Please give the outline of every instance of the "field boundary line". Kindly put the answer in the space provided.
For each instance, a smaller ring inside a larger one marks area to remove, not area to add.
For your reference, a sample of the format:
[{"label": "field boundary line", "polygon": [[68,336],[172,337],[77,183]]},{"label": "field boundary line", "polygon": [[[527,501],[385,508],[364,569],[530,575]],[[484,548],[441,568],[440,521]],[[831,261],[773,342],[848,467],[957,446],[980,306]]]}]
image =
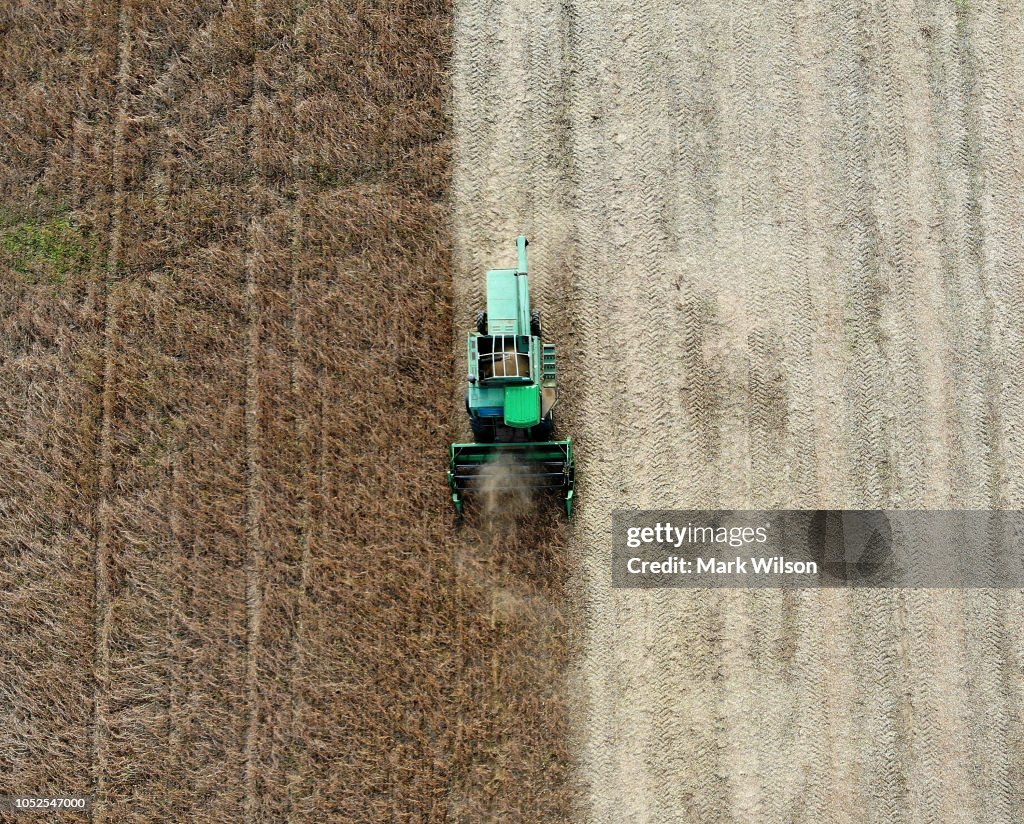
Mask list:
[{"label": "field boundary line", "polygon": [[118,64],[115,95],[116,107],[112,153],[112,170],[114,189],[103,295],[104,366],[101,395],[101,424],[98,448],[99,476],[99,493],[97,507],[97,530],[94,563],[94,681],[92,746],[95,800],[92,816],[93,823],[106,820],[106,783],[107,761],[105,728],[108,711],[108,687],[110,668],[109,640],[112,618],[109,572],[109,550],[111,527],[111,499],[114,484],[113,469],[112,423],[114,399],[114,357],[115,311],[111,305],[111,287],[119,270],[122,221],[125,201],[124,180],[124,147],[126,126],[127,85],[130,48],[127,33],[127,11],[120,1],[117,18],[117,42]]}]

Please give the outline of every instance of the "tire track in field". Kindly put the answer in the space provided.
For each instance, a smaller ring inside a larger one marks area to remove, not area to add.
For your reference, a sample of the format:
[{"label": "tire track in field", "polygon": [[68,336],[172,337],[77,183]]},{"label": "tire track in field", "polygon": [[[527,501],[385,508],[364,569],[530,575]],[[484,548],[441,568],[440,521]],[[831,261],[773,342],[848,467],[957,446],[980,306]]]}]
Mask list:
[{"label": "tire track in field", "polygon": [[[314,499],[318,492],[317,479],[322,458],[314,440],[314,422],[309,411],[309,396],[320,402],[319,387],[308,371],[305,341],[313,338],[313,333],[305,303],[308,297],[305,281],[306,273],[296,255],[290,261],[292,272],[289,294],[292,339],[289,360],[291,395],[296,404],[294,432],[301,449],[302,469],[299,481],[299,508],[297,534],[299,550],[297,587],[294,598],[294,625],[289,653],[291,658],[288,675],[290,706],[287,751],[301,765],[305,759],[304,736],[302,732],[304,652],[305,620],[308,612],[314,523]],[[302,228],[302,209],[305,198],[304,185],[300,183],[291,215],[289,233],[293,251],[301,246]],[[287,821],[293,821],[298,801],[298,780],[287,783]],[[301,776],[303,771],[300,766],[293,771]]]},{"label": "tire track in field", "polygon": [[[291,707],[288,750],[296,763],[287,783],[287,821],[291,824],[298,819],[301,796],[308,796],[308,748],[302,744],[308,740],[308,731],[304,725],[307,621],[309,616],[314,534],[318,527],[319,508],[315,502],[323,494],[325,466],[323,396],[319,367],[314,367],[309,344],[315,334],[312,321],[310,277],[302,262],[304,214],[309,188],[302,176],[303,155],[297,151],[293,160],[296,188],[290,227],[292,277],[290,291],[292,331],[291,370],[292,396],[297,403],[295,427],[301,450],[303,471],[300,479],[298,541],[300,549],[298,587],[295,597],[291,658],[288,679]],[[301,59],[295,66],[293,113],[297,120],[308,94],[309,72]],[[294,28],[298,54],[304,54],[307,47],[308,27],[305,15],[300,15]]]},{"label": "tire track in field", "polygon": [[[898,298],[892,320],[893,333],[907,336],[906,345],[915,347],[919,377],[916,417],[902,423],[900,437],[914,436],[913,428],[921,430],[913,445],[920,453],[919,479],[907,478],[918,485],[917,498],[909,498],[910,506],[952,507],[952,483],[949,460],[952,438],[948,409],[953,391],[941,359],[950,322],[942,273],[941,237],[932,229],[939,203],[934,156],[942,136],[927,111],[930,100],[928,44],[931,30],[910,0],[901,0],[894,12],[894,31],[888,44],[893,53],[887,69],[897,77],[887,79],[889,89],[899,82],[903,92],[898,107],[890,101],[886,116],[899,118],[896,123],[881,121],[876,129],[905,155],[894,170],[879,170],[877,178],[899,195],[904,212],[897,227],[900,261],[907,271],[897,272],[894,294]],[[899,133],[899,140],[894,143],[892,133]],[[909,374],[900,380],[914,379]]]},{"label": "tire track in field", "polygon": [[1001,15],[999,7],[988,4],[970,5],[960,23],[962,48],[973,53],[965,56],[970,63],[973,80],[970,96],[974,114],[978,223],[983,241],[979,262],[992,306],[993,326],[989,343],[1002,380],[993,392],[998,399],[1000,455],[997,464],[997,506],[1009,508],[1022,506],[1024,477],[1017,469],[1024,464],[1024,305],[1019,262],[1024,254],[1024,215],[1019,207],[1024,186],[1024,146],[1022,105],[1024,101],[1024,60],[1015,45],[1024,28],[1019,15]]},{"label": "tire track in field", "polygon": [[952,399],[953,433],[951,469],[954,479],[954,501],[959,507],[982,508],[988,506],[994,492],[991,453],[993,414],[987,402],[989,352],[985,335],[992,318],[980,264],[981,231],[977,216],[978,198],[975,144],[961,44],[952,7],[944,3],[930,5],[927,20],[932,29],[929,70],[933,116],[941,139],[936,148],[943,239],[944,281],[950,315],[948,377],[955,390]]},{"label": "tire track in field", "polygon": [[[167,763],[168,789],[174,793],[166,802],[185,815],[191,814],[187,806],[188,790],[186,777],[189,763],[187,742],[191,724],[191,694],[189,642],[194,631],[192,615],[194,603],[191,581],[194,569],[186,549],[191,543],[191,521],[184,515],[190,510],[183,502],[186,487],[182,464],[185,445],[179,433],[171,437],[169,463],[161,508],[166,513],[170,561],[168,565],[168,588],[167,636],[170,642],[167,677]],[[172,318],[166,317],[166,308],[176,304],[173,281],[165,277],[157,287],[157,304],[165,310],[164,317],[155,317],[155,332],[162,351],[166,352],[174,335]],[[171,193],[174,188],[174,167],[165,148],[158,158],[156,185],[159,216],[172,214]],[[160,131],[165,134],[168,127],[164,122]]]},{"label": "tire track in field", "polygon": [[[243,745],[244,771],[244,792],[243,811],[246,824],[255,824],[259,814],[259,758],[258,745],[260,710],[258,655],[261,637],[265,555],[262,540],[260,425],[259,411],[260,399],[258,368],[261,334],[257,254],[260,245],[262,206],[259,202],[258,184],[254,182],[244,261],[246,318],[244,415],[246,560],[245,565],[246,596],[246,655],[245,684],[248,719]],[[249,119],[249,161],[253,168],[254,181],[260,181],[260,116],[266,100],[259,50],[254,56]],[[251,13],[252,36],[255,42],[264,26],[262,0],[252,0]]]},{"label": "tire track in field", "polygon": [[[1022,336],[1020,271],[1009,262],[1024,253],[1024,231],[1020,206],[1024,182],[1021,167],[1020,112],[1024,94],[1019,51],[1013,46],[1024,30],[1019,17],[1003,20],[989,4],[957,8],[957,26],[964,68],[970,80],[967,98],[971,108],[980,237],[979,264],[992,313],[988,344],[992,359],[992,372],[1000,381],[990,389],[997,449],[994,458],[994,491],[990,507],[1020,507],[1021,453],[1020,449]],[[973,728],[978,732],[970,763],[981,780],[974,800],[985,821],[1000,822],[1018,820],[1024,812],[1021,795],[1022,764],[1021,661],[1021,592],[967,592],[964,607],[968,631],[964,649],[974,653],[977,691],[988,698],[985,706],[975,701],[969,709]],[[1010,57],[1017,56],[1016,71]],[[1016,141],[1012,121],[1017,120]]]},{"label": "tire track in field", "polygon": [[[192,568],[186,553],[186,547],[189,543],[187,521],[182,516],[183,474],[180,450],[176,449],[170,469],[171,476],[167,500],[173,557],[171,588],[172,597],[169,632],[172,647],[169,678],[170,685],[168,744],[171,774],[177,778],[176,790],[185,790],[181,777],[188,774],[188,763],[186,741],[191,725],[190,695],[191,683],[188,677],[190,659],[186,639],[192,630],[191,622],[194,605],[190,582]],[[178,792],[173,802],[180,807],[184,806],[185,792]]]},{"label": "tire track in field", "polygon": [[[715,328],[717,308],[709,288],[721,159],[721,108],[715,85],[723,70],[714,54],[696,48],[674,53],[665,46],[693,29],[698,41],[713,41],[721,34],[717,21],[706,19],[708,7],[673,3],[653,32],[653,42],[648,45],[669,70],[658,76],[657,102],[668,123],[667,154],[658,160],[668,171],[660,194],[663,204],[658,224],[665,234],[657,251],[660,259],[650,267],[658,273],[653,303],[663,309],[648,320],[661,332],[656,342],[664,362],[644,368],[654,380],[646,391],[657,391],[667,404],[670,426],[661,432],[660,448],[670,459],[665,480],[657,485],[639,484],[631,496],[636,505],[710,506],[719,493],[719,482],[713,471],[722,443],[715,417],[721,401],[720,363],[706,348]],[[653,665],[663,686],[648,697],[658,723],[651,752],[647,756],[649,779],[648,817],[661,821],[685,814],[697,820],[728,820],[720,736],[723,720],[719,663],[723,630],[720,592],[657,590],[643,595],[653,600]],[[681,367],[682,386],[658,385],[668,371]],[[682,493],[677,486],[685,478],[687,489]]]},{"label": "tire track in field", "polygon": [[803,242],[808,270],[802,290],[803,311],[807,312],[812,329],[807,346],[812,385],[806,395],[801,394],[794,378],[794,394],[797,405],[802,401],[810,406],[815,434],[814,451],[818,457],[815,475],[810,483],[817,506],[835,507],[848,496],[845,468],[850,462],[849,445],[844,434],[842,414],[844,386],[835,377],[843,369],[843,349],[835,342],[841,338],[843,302],[839,281],[841,271],[830,205],[836,201],[831,178],[825,171],[835,158],[828,128],[834,117],[834,70],[830,59],[830,39],[827,0],[817,0],[807,5],[793,20],[796,56],[800,67],[796,90],[805,108],[801,114],[808,126],[801,130],[804,154],[795,160],[807,176],[807,184],[800,207],[807,234]]},{"label": "tire track in field", "polygon": [[[816,206],[825,199],[815,170],[825,166],[821,125],[825,105],[821,56],[824,50],[820,3],[812,3],[798,9],[786,3],[774,5],[780,40],[775,88],[779,101],[778,138],[782,163],[778,173],[779,201],[778,225],[785,231],[786,247],[780,258],[780,305],[773,315],[789,317],[794,332],[783,336],[779,358],[789,400],[787,437],[783,445],[790,488],[782,504],[798,508],[829,507],[829,494],[840,494],[840,489],[825,474],[846,463],[831,399],[835,395],[828,362],[833,356],[826,348],[831,319],[838,315],[835,298],[826,289],[825,242]],[[793,738],[790,763],[802,770],[801,779],[791,786],[786,808],[792,821],[816,822],[830,817],[835,821],[852,821],[853,810],[861,808],[854,758],[845,742],[855,737],[849,686],[855,682],[849,646],[839,641],[850,620],[849,592],[812,590],[796,593],[786,631],[792,634],[789,675],[794,704],[801,708],[788,719]],[[801,703],[800,696],[819,696],[819,700]]]},{"label": "tire track in field", "polygon": [[[756,13],[742,1],[719,6],[723,38],[720,42],[728,80],[722,92],[722,132],[723,138],[722,209],[715,251],[721,285],[718,300],[729,312],[721,332],[730,374],[727,383],[730,388],[724,416],[729,432],[721,474],[722,506],[751,509],[783,492],[787,483],[777,473],[778,448],[772,455],[767,438],[769,418],[784,411],[778,404],[767,405],[767,352],[771,318],[767,276],[774,261],[766,173],[776,158],[770,135],[775,115],[763,80],[771,70],[772,19],[771,13]],[[778,592],[750,592],[731,590],[723,593],[723,644],[720,664],[723,677],[724,768],[729,777],[732,818],[737,821],[774,820],[774,808],[781,800],[782,792],[767,792],[761,741],[774,740],[775,717],[772,709],[781,706],[778,683],[759,664],[759,635],[766,641],[779,635]]]},{"label": "tire track in field", "polygon": [[[923,431],[939,432],[939,444],[945,443],[944,428],[924,427],[921,366],[915,336],[920,320],[930,320],[920,306],[908,311],[905,296],[913,293],[907,270],[908,220],[909,203],[906,188],[909,177],[908,146],[904,124],[908,118],[902,90],[906,71],[896,71],[896,32],[888,9],[881,4],[865,22],[865,45],[871,57],[867,74],[868,168],[871,196],[871,211],[877,222],[879,284],[888,292],[881,318],[881,338],[891,376],[888,407],[892,481],[890,507],[943,506],[944,500],[925,500]],[[953,593],[933,594],[919,590],[897,594],[903,600],[897,613],[905,618],[906,639],[900,646],[901,678],[910,690],[907,777],[912,808],[929,817],[955,821],[958,811],[947,795],[947,788],[967,783],[961,772],[963,732],[958,726],[960,690],[948,657],[958,629]],[[927,546],[914,546],[910,556],[918,569],[928,565]],[[922,342],[926,352],[942,345],[934,338]],[[933,678],[914,677],[925,670],[933,673]],[[937,625],[948,628],[941,636],[936,632]]]},{"label": "tire track in field", "polygon": [[[949,8],[934,7],[929,10],[932,99],[940,142],[936,141],[933,154],[939,159],[938,208],[946,211],[944,239],[956,247],[955,255],[946,244],[943,257],[947,267],[945,283],[953,326],[951,333],[951,407],[954,411],[951,462],[954,474],[954,503],[969,507],[991,507],[997,500],[992,451],[996,445],[992,437],[997,415],[986,386],[996,374],[985,337],[992,320],[985,279],[980,269],[980,245],[984,240],[972,208],[977,197],[976,144],[970,101],[970,68],[966,60],[967,45]],[[999,809],[1007,800],[1006,794],[989,792],[969,806],[950,787],[970,785],[965,769],[978,747],[974,725],[964,728],[978,702],[974,680],[958,683],[955,675],[963,669],[973,670],[983,665],[978,659],[979,648],[997,649],[1002,632],[998,618],[974,592],[944,593],[930,600],[925,593],[910,593],[913,639],[926,638],[925,646],[938,660],[931,664],[935,677],[916,684],[928,700],[915,699],[925,713],[935,714],[933,725],[924,727],[925,735],[934,731],[938,739],[935,749],[949,760],[940,766],[919,759],[923,785],[939,798],[937,814],[948,820],[976,820]],[[998,747],[980,757],[991,761],[997,772],[1005,770],[1005,758]],[[964,203],[963,211],[950,217],[948,203],[954,191],[954,202]],[[963,485],[965,464],[972,466],[967,486]],[[937,767],[945,775],[940,782],[933,777]],[[985,565],[985,558],[971,559],[976,565]],[[946,632],[935,634],[935,626],[947,627]],[[986,783],[983,771],[975,782]],[[975,364],[968,374],[967,362]],[[940,64],[943,78],[937,81]]]},{"label": "tire track in field", "polygon": [[116,328],[116,308],[112,306],[112,286],[119,273],[121,230],[125,199],[124,156],[129,69],[131,51],[127,9],[119,2],[116,20],[117,36],[117,67],[112,163],[114,197],[110,224],[103,298],[103,373],[101,395],[101,422],[98,449],[99,493],[95,558],[94,667],[96,683],[94,693],[94,716],[92,742],[95,777],[95,802],[92,812],[93,823],[106,821],[108,760],[107,755],[108,692],[110,677],[110,636],[112,621],[110,582],[110,555],[112,499],[114,493],[112,424],[114,412],[114,352]]},{"label": "tire track in field", "polygon": [[[880,332],[889,361],[889,397],[893,399],[892,421],[888,430],[892,450],[893,494],[889,506],[900,508],[928,504],[941,505],[944,501],[924,502],[926,447],[921,426],[924,407],[921,360],[917,351],[923,346],[934,349],[938,340],[918,341],[920,323],[932,319],[908,298],[914,294],[913,273],[909,267],[909,150],[906,129],[908,111],[903,90],[907,71],[898,65],[897,34],[888,8],[880,3],[864,24],[865,47],[870,57],[866,79],[867,171],[871,196],[870,210],[876,222],[878,282],[891,298],[883,307]],[[940,427],[939,445],[947,442]],[[935,432],[936,425],[926,431]]]},{"label": "tire track in field", "polygon": [[[840,310],[840,337],[845,393],[841,412],[848,452],[846,489],[836,503],[848,507],[887,507],[892,489],[889,430],[883,403],[888,386],[890,365],[883,332],[884,290],[878,248],[880,239],[869,158],[873,144],[867,98],[870,90],[868,67],[871,61],[867,11],[832,3],[824,8],[823,29],[848,33],[826,68],[842,79],[829,96],[826,139],[836,161],[828,168],[838,224],[833,234],[837,285],[844,304]],[[908,651],[903,643],[906,612],[899,592],[869,590],[848,593],[856,688],[866,704],[855,732],[863,749],[865,819],[872,821],[900,820],[908,814],[907,755],[910,719],[902,681]]]}]

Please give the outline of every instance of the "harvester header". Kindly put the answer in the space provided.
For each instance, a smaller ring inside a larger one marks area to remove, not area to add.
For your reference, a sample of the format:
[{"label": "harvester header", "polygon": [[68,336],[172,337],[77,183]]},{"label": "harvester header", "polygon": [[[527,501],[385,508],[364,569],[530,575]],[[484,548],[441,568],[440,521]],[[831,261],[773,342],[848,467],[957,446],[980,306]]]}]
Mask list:
[{"label": "harvester header", "polygon": [[530,306],[526,236],[517,237],[517,265],[515,269],[493,269],[487,273],[486,310],[477,314],[475,331],[467,336],[468,385],[466,395],[466,408],[475,442],[451,445],[448,477],[453,503],[461,515],[465,497],[486,487],[488,491],[554,490],[563,498],[568,514],[572,515],[575,477],[575,465],[571,439],[552,440],[554,429],[553,408],[557,399],[556,346],[542,342],[541,314]]}]

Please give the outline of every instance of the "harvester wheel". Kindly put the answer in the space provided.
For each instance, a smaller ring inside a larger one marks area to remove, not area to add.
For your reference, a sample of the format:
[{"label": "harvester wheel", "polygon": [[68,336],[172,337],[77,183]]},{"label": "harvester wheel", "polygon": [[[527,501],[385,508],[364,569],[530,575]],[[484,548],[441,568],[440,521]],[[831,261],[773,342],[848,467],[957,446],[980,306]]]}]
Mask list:
[{"label": "harvester wheel", "polygon": [[475,420],[471,418],[471,426],[473,433],[475,443],[493,443],[495,439],[495,428],[487,424],[478,424]]},{"label": "harvester wheel", "polygon": [[532,336],[537,337],[541,337],[541,314],[539,310],[533,310],[531,314],[530,331]]},{"label": "harvester wheel", "polygon": [[531,432],[531,439],[535,441],[548,441],[552,439],[554,428],[553,418],[550,411]]},{"label": "harvester wheel", "polygon": [[487,334],[487,312],[478,312],[476,316],[476,326],[478,334],[483,335]]}]

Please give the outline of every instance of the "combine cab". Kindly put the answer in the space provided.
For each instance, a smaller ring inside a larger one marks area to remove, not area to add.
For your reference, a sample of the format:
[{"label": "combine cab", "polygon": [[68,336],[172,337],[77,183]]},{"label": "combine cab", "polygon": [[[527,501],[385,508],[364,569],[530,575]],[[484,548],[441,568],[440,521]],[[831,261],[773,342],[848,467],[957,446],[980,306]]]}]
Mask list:
[{"label": "combine cab", "polygon": [[476,332],[468,335],[468,385],[466,404],[475,443],[452,443],[448,476],[454,506],[461,515],[465,496],[480,492],[512,492],[537,489],[554,491],[563,498],[568,515],[572,515],[575,473],[572,440],[551,440],[554,432],[553,410],[557,397],[555,346],[542,343],[540,314],[530,310],[527,264],[527,238],[517,238],[518,268],[493,270],[487,273],[487,310],[478,315]]}]

